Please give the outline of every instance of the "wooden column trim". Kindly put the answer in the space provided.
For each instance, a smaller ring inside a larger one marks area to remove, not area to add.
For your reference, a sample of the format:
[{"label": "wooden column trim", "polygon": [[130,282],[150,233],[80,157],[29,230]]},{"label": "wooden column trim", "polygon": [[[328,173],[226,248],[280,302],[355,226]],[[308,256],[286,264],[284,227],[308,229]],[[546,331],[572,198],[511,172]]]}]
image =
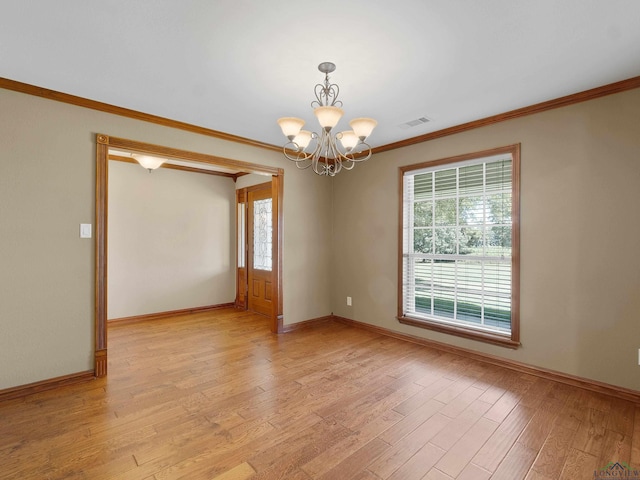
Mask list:
[{"label": "wooden column trim", "polygon": [[95,355],[94,373],[95,377],[99,378],[107,376],[108,367],[107,354],[107,350],[105,347],[104,349],[96,350]]},{"label": "wooden column trim", "polygon": [[96,163],[96,187],[95,250],[95,347],[94,372],[96,377],[102,377],[107,375],[107,329],[106,325],[107,317],[107,220],[108,190],[108,153],[109,139],[107,135],[97,134],[96,139],[97,144]]}]

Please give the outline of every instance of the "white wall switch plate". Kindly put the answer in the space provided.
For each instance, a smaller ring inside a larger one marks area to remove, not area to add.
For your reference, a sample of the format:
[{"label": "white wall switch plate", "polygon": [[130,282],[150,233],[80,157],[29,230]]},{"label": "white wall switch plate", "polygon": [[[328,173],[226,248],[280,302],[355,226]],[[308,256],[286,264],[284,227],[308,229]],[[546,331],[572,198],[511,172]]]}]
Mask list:
[{"label": "white wall switch plate", "polygon": [[92,236],[92,224],[80,224],[80,238],[91,238]]},{"label": "white wall switch plate", "polygon": [[346,300],[347,307],[348,306],[352,306],[352,297],[348,296]]}]

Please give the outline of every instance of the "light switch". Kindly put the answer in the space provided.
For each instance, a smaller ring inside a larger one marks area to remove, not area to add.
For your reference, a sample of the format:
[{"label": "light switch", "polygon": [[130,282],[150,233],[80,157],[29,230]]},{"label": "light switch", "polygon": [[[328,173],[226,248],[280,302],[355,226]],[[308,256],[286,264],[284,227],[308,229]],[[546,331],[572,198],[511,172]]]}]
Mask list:
[{"label": "light switch", "polygon": [[91,238],[92,236],[92,225],[90,224],[80,224],[80,238]]}]

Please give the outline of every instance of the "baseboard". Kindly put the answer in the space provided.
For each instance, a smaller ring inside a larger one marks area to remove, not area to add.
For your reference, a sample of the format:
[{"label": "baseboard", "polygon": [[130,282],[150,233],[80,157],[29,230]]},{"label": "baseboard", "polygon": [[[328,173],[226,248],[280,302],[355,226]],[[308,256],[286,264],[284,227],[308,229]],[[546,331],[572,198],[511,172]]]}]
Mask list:
[{"label": "baseboard", "polygon": [[284,325],[279,333],[288,333],[299,330],[312,327],[332,320],[335,318],[331,315],[328,316],[320,317],[299,322],[291,324]]},{"label": "baseboard", "polygon": [[84,371],[76,373],[53,378],[28,384],[0,390],[0,402],[23,397],[29,395],[59,388],[65,386],[73,385],[83,383],[95,379],[94,371]]},{"label": "baseboard", "polygon": [[[287,333],[323,324],[329,321],[333,321],[387,336],[429,347],[446,352],[520,372],[540,377],[572,386],[611,396],[636,403],[640,403],[640,391],[633,390],[544,368],[532,366],[519,362],[411,335],[402,333],[339,316],[330,315],[288,325],[284,325],[282,333]],[[1,390],[0,391],[0,402],[10,400],[61,387],[86,382],[95,378],[95,371],[85,371]],[[230,307],[235,304],[224,304],[219,306],[201,307],[176,311],[180,313],[165,312],[161,314],[145,315],[143,319],[135,320],[140,317],[131,317],[119,320],[117,324],[123,324],[156,319],[183,313],[193,313]]]},{"label": "baseboard", "polygon": [[122,325],[141,322],[152,321],[175,316],[188,314],[201,313],[226,308],[235,308],[235,302],[221,304],[176,310],[128,317],[124,317],[108,320],[107,323],[109,326]]},{"label": "baseboard", "polygon": [[640,403],[640,391],[634,390],[605,383],[544,368],[533,366],[512,360],[459,347],[399,332],[334,315],[333,320],[343,324],[349,325],[383,335],[418,344],[449,353],[462,356],[483,362],[558,382],[572,386],[611,396],[636,403]]}]

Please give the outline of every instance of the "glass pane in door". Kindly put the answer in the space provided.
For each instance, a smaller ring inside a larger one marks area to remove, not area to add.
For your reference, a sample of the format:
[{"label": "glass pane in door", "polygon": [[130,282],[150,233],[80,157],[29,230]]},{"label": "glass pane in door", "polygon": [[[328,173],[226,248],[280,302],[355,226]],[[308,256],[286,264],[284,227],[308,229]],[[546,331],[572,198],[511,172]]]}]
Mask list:
[{"label": "glass pane in door", "polygon": [[272,270],[272,198],[261,200],[254,201],[254,250],[253,267],[256,269],[270,271]]}]

